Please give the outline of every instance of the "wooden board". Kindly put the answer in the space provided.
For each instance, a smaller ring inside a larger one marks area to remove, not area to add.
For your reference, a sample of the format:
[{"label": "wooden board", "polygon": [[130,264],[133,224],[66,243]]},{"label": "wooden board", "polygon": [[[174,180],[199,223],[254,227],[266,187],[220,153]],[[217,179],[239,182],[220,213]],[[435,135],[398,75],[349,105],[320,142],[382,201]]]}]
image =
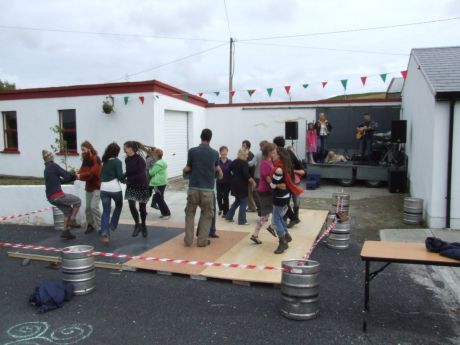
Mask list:
[{"label": "wooden board", "polygon": [[428,252],[424,243],[387,242],[377,241],[366,241],[363,246],[361,253],[361,257],[364,259],[369,259],[383,261],[387,260],[390,261],[399,261],[401,262],[406,261],[409,263],[416,263],[414,262],[440,264],[445,263],[460,266],[460,260],[457,260],[441,256],[439,253]]},{"label": "wooden board", "polygon": [[[197,247],[196,243],[191,247],[184,246],[184,234],[180,234],[172,239],[141,254],[143,256],[151,256],[163,258],[166,257],[176,259],[180,259],[200,261],[209,261],[214,262],[219,257],[226,252],[247,235],[243,232],[237,232],[221,231],[219,234],[220,238],[216,239],[211,239],[211,245],[204,247]],[[177,264],[165,262],[138,260],[130,260],[123,265],[127,266],[150,270],[162,271],[176,273],[192,275],[199,275],[206,267],[183,264]]]}]

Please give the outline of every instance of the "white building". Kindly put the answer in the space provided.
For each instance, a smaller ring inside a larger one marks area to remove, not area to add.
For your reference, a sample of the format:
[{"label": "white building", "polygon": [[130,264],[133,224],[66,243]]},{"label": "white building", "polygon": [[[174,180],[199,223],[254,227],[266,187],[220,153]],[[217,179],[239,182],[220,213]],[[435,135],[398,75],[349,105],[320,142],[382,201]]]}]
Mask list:
[{"label": "white building", "polygon": [[424,200],[425,216],[428,226],[435,228],[460,228],[460,123],[459,119],[460,81],[460,47],[444,47],[442,48],[413,49],[409,60],[407,77],[402,92],[402,119],[407,119],[407,144],[406,149],[409,159],[408,174],[411,195]]}]

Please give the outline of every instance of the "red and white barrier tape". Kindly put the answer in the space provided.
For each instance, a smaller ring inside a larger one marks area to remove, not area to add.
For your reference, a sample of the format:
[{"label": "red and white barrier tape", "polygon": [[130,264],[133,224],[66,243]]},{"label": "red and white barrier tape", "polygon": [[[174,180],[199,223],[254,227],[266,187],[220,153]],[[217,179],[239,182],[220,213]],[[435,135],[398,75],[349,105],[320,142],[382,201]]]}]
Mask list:
[{"label": "red and white barrier tape", "polygon": [[[163,262],[167,262],[177,264],[182,264],[205,267],[217,267],[238,269],[259,270],[271,270],[269,271],[283,270],[282,268],[278,267],[263,265],[240,264],[236,263],[226,263],[203,261],[181,259],[150,257],[135,255],[131,255],[116,253],[112,253],[95,251],[91,254],[95,256],[119,258],[134,260],[139,260]],[[19,248],[33,250],[38,250],[58,252],[62,252],[64,248],[47,247],[28,244],[0,242],[0,247]]]},{"label": "red and white barrier tape", "polygon": [[13,215],[0,217],[0,221],[4,221],[22,217],[50,210],[54,208],[54,206],[50,206],[52,207],[48,207],[32,211]]}]

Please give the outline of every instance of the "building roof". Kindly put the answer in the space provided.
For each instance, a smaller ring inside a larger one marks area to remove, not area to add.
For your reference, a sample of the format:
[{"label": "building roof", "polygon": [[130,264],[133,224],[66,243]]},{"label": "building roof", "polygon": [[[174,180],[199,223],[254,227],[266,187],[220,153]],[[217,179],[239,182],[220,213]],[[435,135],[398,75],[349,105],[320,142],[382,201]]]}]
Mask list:
[{"label": "building roof", "polygon": [[460,46],[456,46],[452,47],[424,48],[412,49],[411,55],[413,56],[432,91],[436,99],[445,98],[460,98]]},{"label": "building roof", "polygon": [[401,93],[403,86],[404,82],[404,78],[400,77],[402,78],[392,78],[392,79],[387,89],[387,94],[392,93]]},{"label": "building roof", "polygon": [[[182,90],[156,80],[149,80],[151,81],[129,82],[98,84],[69,86],[25,89],[5,90],[0,92],[0,100],[9,100],[32,99],[47,98],[66,97],[85,96],[132,93],[155,92],[179,99],[199,106],[205,107],[208,102],[206,99],[193,95],[189,94]],[[187,97],[182,96],[186,93]]]}]

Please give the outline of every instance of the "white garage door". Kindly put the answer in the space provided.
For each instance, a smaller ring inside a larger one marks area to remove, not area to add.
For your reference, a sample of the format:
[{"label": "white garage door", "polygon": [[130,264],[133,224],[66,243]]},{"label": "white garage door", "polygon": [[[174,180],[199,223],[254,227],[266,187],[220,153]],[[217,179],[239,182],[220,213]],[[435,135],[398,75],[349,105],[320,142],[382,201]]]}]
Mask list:
[{"label": "white garage door", "polygon": [[174,177],[181,176],[183,167],[186,166],[188,149],[188,129],[187,112],[173,111],[165,110],[165,147],[163,148],[164,154],[163,158],[164,158],[168,165],[168,177]]}]

